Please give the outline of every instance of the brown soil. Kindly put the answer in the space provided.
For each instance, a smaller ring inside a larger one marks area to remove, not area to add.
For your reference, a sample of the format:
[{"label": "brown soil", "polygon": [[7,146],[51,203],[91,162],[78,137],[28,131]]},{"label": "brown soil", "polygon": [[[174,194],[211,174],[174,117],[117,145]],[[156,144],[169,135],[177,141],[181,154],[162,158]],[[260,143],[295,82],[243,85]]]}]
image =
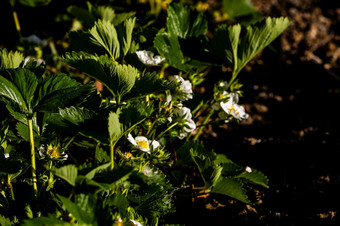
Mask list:
[{"label": "brown soil", "polygon": [[218,196],[213,195],[196,199],[181,199],[177,208],[177,215],[173,218],[182,219],[184,225],[298,225],[340,225],[340,167],[338,155],[340,151],[340,111],[338,107],[340,94],[340,2],[332,0],[253,0],[254,5],[263,15],[273,17],[288,16],[293,23],[274,44],[272,48],[266,48],[258,58],[252,62],[240,76],[240,82],[245,85],[244,90],[245,97],[241,98],[241,102],[245,104],[250,117],[240,124],[230,124],[206,131],[206,147],[225,154],[235,162],[241,165],[253,167],[268,175],[270,189],[260,189],[258,203],[250,206]]}]

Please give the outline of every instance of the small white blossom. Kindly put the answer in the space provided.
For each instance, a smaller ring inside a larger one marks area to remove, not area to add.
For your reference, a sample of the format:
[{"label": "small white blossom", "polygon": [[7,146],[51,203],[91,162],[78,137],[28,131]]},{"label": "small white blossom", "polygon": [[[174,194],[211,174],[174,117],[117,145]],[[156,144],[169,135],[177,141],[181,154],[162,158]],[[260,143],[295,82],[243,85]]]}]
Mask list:
[{"label": "small white blossom", "polygon": [[138,222],[131,219],[130,220],[134,225],[135,226],[144,226],[142,224]]},{"label": "small white blossom", "polygon": [[189,80],[185,80],[180,76],[176,75],[174,76],[169,79],[174,80],[175,80],[180,83],[181,83],[179,89],[185,94],[182,99],[183,101],[188,100],[193,98],[192,84],[191,83]]},{"label": "small white blossom", "polygon": [[47,156],[48,158],[52,159],[67,160],[68,156],[65,152],[66,151],[60,150],[58,146],[54,146],[50,144],[47,146],[47,150],[44,144],[42,144],[38,149],[40,157],[44,158],[45,157]]},{"label": "small white blossom", "polygon": [[239,99],[238,94],[234,93],[230,93],[229,95],[230,97],[228,101],[226,102],[220,102],[220,105],[223,110],[228,114],[230,114],[235,118],[239,120],[246,119],[248,118],[248,114],[245,113],[245,111],[244,107],[237,104]]},{"label": "small white blossom", "polygon": [[34,57],[28,56],[24,59],[23,67],[25,67],[27,65],[28,61],[33,60],[36,62],[36,66],[40,66],[41,65],[46,64],[44,60],[42,59],[35,59]]},{"label": "small white blossom", "polygon": [[146,137],[142,136],[138,136],[134,138],[133,137],[131,134],[128,134],[127,140],[134,146],[138,149],[149,154],[150,154],[150,143],[152,146],[153,150],[159,148],[160,146],[159,142],[154,140],[150,142]]},{"label": "small white blossom", "polygon": [[183,139],[187,134],[192,132],[196,129],[196,125],[194,121],[193,122],[192,117],[191,111],[190,109],[186,107],[181,107],[183,108],[175,109],[174,111],[174,115],[176,115],[184,119],[185,120],[185,124],[183,126],[183,131],[180,132],[178,136],[179,139]]},{"label": "small white blossom", "polygon": [[153,66],[157,65],[164,61],[165,59],[165,58],[158,55],[156,56],[154,56],[154,53],[150,51],[142,50],[136,52],[137,56],[142,63],[146,65]]},{"label": "small white blossom", "polygon": [[245,169],[246,172],[251,173],[252,171],[251,167],[247,166]]},{"label": "small white blossom", "polygon": [[27,37],[22,37],[22,41],[26,41],[34,44],[38,46],[43,46],[48,42],[44,39],[41,39],[37,36],[33,34]]},{"label": "small white blossom", "polygon": [[6,159],[10,157],[10,154],[8,153],[4,153],[4,156]]}]

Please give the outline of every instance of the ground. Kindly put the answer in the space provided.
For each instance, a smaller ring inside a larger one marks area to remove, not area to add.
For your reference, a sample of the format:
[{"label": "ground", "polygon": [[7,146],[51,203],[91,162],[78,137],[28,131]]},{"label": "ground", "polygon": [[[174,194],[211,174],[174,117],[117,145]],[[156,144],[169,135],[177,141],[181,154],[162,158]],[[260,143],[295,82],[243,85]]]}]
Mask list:
[{"label": "ground", "polygon": [[340,7],[339,1],[295,0],[253,0],[254,5],[264,16],[288,16],[293,23],[275,43],[280,48],[267,48],[240,74],[240,80],[244,85],[244,97],[240,101],[245,105],[250,117],[239,125],[233,124],[207,130],[205,136],[209,148],[221,151],[234,161],[244,166],[254,167],[267,175],[269,179],[269,189],[260,189],[260,198],[258,203],[253,205],[245,205],[215,196],[197,199],[181,200],[177,208],[183,215],[183,223],[189,225],[340,225],[340,167],[338,155],[340,151],[340,111],[338,107],[340,94]]}]

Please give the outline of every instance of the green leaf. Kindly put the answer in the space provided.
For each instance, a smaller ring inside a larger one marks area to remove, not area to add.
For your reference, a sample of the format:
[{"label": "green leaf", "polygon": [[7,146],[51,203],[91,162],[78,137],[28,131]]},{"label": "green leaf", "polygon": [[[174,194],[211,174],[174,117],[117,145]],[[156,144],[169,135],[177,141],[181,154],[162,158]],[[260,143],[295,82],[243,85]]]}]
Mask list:
[{"label": "green leaf", "polygon": [[72,106],[72,107],[58,110],[60,115],[62,115],[60,116],[69,122],[73,123],[75,125],[80,125],[86,121],[87,120],[92,119],[92,118],[95,114],[94,112],[86,109]]},{"label": "green leaf", "polygon": [[81,225],[97,225],[94,221],[94,214],[95,214],[92,208],[89,209],[87,208],[88,211],[86,211],[86,202],[82,209],[79,205],[78,205],[65,197],[61,196],[62,195],[57,195],[65,207],[68,212],[72,214]]},{"label": "green leaf", "polygon": [[244,171],[241,175],[240,173],[239,177],[249,180],[252,183],[260,185],[266,188],[269,188],[268,183],[268,178],[261,172],[255,169],[252,169],[252,171],[250,173],[246,171]]},{"label": "green leaf", "polygon": [[237,68],[238,58],[237,60],[238,54],[239,37],[241,32],[241,27],[238,23],[237,25],[227,27],[226,25],[222,25],[218,27],[214,36],[212,40],[212,48],[215,53],[222,59],[224,60],[235,69]]},{"label": "green leaf", "polygon": [[104,151],[102,147],[96,146],[95,159],[100,163],[106,162],[110,161],[110,157],[107,153],[107,152]]},{"label": "green leaf", "polygon": [[246,203],[250,203],[250,200],[249,202],[248,197],[242,183],[234,179],[228,178],[221,178],[215,185],[212,189],[211,192],[214,193],[226,195],[233,198],[243,202]]},{"label": "green leaf", "polygon": [[89,10],[78,6],[72,5],[67,8],[67,12],[74,16],[76,19],[80,21],[84,28],[87,28],[92,27],[97,19]]},{"label": "green leaf", "polygon": [[135,84],[128,95],[125,96],[125,99],[137,98],[141,98],[147,95],[155,93],[163,92],[167,90],[173,89],[177,86],[175,82],[170,82],[164,79],[165,78],[160,78],[159,74],[155,72],[148,72],[138,78],[135,82]]},{"label": "green leaf", "polygon": [[82,85],[78,84],[78,85],[71,87],[56,90],[47,95],[44,96],[39,102],[34,110],[36,111],[43,112],[49,112],[53,113],[58,112],[59,108],[63,108],[67,106],[72,104],[75,105],[79,104],[84,98],[84,96],[86,96],[95,91],[95,87],[93,83],[88,83],[84,85]]},{"label": "green leaf", "polygon": [[72,54],[66,53],[63,60],[70,65],[84,72],[93,78],[103,83],[113,95],[114,97],[118,96],[122,96],[129,92],[132,88],[135,82],[138,73],[137,69],[129,65],[121,65],[111,60],[106,56],[96,57],[92,55],[81,52],[77,53],[72,51]]},{"label": "green leaf", "polygon": [[223,0],[223,7],[226,13],[233,19],[237,18],[238,17],[246,16],[248,15],[257,13],[257,12],[254,7],[250,0]]},{"label": "green leaf", "polygon": [[10,226],[15,224],[13,222],[12,223],[10,219],[5,217],[1,215],[0,216],[0,225],[5,226]]},{"label": "green leaf", "polygon": [[72,165],[67,165],[62,167],[61,167],[55,170],[55,175],[65,180],[70,184],[73,186],[75,186],[76,179],[78,175],[78,170],[76,166]]},{"label": "green leaf", "polygon": [[107,86],[112,92],[113,93],[120,98],[126,94],[131,90],[135,83],[136,78],[138,73],[137,69],[133,67],[130,65],[121,65],[116,63],[112,63],[108,64],[109,63],[105,64],[105,68],[106,74],[110,76],[112,83],[108,85],[106,84]]},{"label": "green leaf", "polygon": [[208,26],[207,20],[204,17],[202,13],[192,9],[187,6],[184,6],[180,4],[174,4],[170,5],[167,11],[168,12],[167,25],[168,32],[174,34],[179,37],[185,39],[191,37],[197,37],[206,33]]},{"label": "green leaf", "polygon": [[96,173],[100,173],[100,172],[109,168],[111,164],[110,162],[99,166],[92,170],[84,176],[88,179],[91,180],[94,178],[94,177]]},{"label": "green leaf", "polygon": [[8,53],[7,49],[0,49],[0,71],[2,71],[6,69],[14,68],[18,68],[20,65],[24,60],[23,54],[17,51],[13,52],[14,51],[9,51]]},{"label": "green leaf", "polygon": [[27,6],[32,7],[44,6],[49,4],[52,0],[16,0],[20,3]]},{"label": "green leaf", "polygon": [[24,220],[22,225],[25,226],[71,226],[72,224],[60,220],[51,215],[52,216],[46,217],[39,217],[31,219],[26,219]]},{"label": "green leaf", "polygon": [[174,35],[169,33],[163,32],[159,32],[156,36],[154,42],[154,46],[157,50],[161,56],[165,57],[168,62],[171,66],[189,73],[193,69],[188,65],[185,64],[185,61],[178,38]]},{"label": "green leaf", "polygon": [[[205,154],[207,152],[202,143],[197,141],[192,141],[190,142],[185,142],[177,151],[177,158],[184,163],[188,164],[189,163],[193,163],[192,155],[196,156],[200,156]],[[192,152],[193,154],[190,153]]]},{"label": "green leaf", "polygon": [[273,18],[268,17],[268,18],[246,28],[246,34],[242,39],[239,45],[238,52],[238,61],[236,69],[236,74],[254,57],[263,49],[267,46],[283,32],[291,23],[287,17]]},{"label": "green leaf", "polygon": [[116,60],[120,55],[120,45],[117,32],[114,26],[108,21],[103,20],[99,20],[97,21],[96,21],[94,26],[89,30],[90,36],[90,41],[94,44],[99,46],[105,49],[112,59]]},{"label": "green leaf", "polygon": [[130,48],[132,40],[132,35],[133,29],[135,25],[136,18],[130,18],[128,19],[127,19],[118,25],[116,29],[119,35],[118,37],[120,45],[120,57],[121,57],[125,56],[128,52]]},{"label": "green leaf", "polygon": [[122,132],[118,114],[114,113],[115,112],[110,112],[108,120],[108,129],[111,143],[112,143],[118,139],[121,136]]},{"label": "green leaf", "polygon": [[148,102],[138,101],[131,101],[128,105],[120,108],[120,111],[119,120],[122,125],[124,132],[134,127],[143,121],[152,114],[153,110],[154,110],[153,105],[146,103]]},{"label": "green leaf", "polygon": [[0,76],[0,94],[18,106],[19,106],[21,113],[31,114],[33,113],[32,102],[36,88],[38,84],[38,81],[35,75],[30,71],[26,69],[22,68],[18,68],[16,69],[8,69],[1,74],[4,76]]},{"label": "green leaf", "polygon": [[210,159],[210,158],[207,157],[203,155],[199,155],[192,150],[194,149],[191,149],[190,152],[193,160],[196,164],[198,168],[205,185],[206,190],[207,189],[210,189],[212,185],[213,187],[213,183],[212,179],[215,177],[211,175],[213,175],[215,170]]}]

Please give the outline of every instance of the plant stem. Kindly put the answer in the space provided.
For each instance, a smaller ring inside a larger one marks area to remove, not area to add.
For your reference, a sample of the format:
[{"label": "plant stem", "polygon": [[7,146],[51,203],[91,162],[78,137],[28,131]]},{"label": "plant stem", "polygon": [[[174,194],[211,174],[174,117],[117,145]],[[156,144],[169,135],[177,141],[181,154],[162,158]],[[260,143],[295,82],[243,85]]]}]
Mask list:
[{"label": "plant stem", "polygon": [[15,24],[16,29],[19,37],[20,40],[21,38],[21,29],[18,17],[16,12],[13,7],[13,17]]},{"label": "plant stem", "polygon": [[7,182],[10,189],[12,201],[15,201],[14,192],[13,191],[13,187],[11,183],[9,175],[8,176],[8,181]]},{"label": "plant stem", "polygon": [[110,152],[111,166],[111,170],[115,169],[114,168],[114,158],[115,160],[114,152],[114,148],[119,139],[118,139],[114,142],[111,141],[110,144]]},{"label": "plant stem", "polygon": [[[202,123],[202,125],[206,125],[206,124],[210,118],[213,114],[214,113],[214,109],[212,108],[209,112],[208,114]],[[200,135],[204,127],[205,126],[201,126],[197,132],[194,138],[193,137],[193,141],[196,141]]]},{"label": "plant stem", "polygon": [[170,126],[165,130],[160,133],[155,140],[157,140],[161,137],[168,131],[178,124],[178,122],[175,123]]},{"label": "plant stem", "polygon": [[32,119],[28,119],[29,131],[30,138],[30,142],[31,160],[32,178],[33,184],[33,188],[35,196],[37,196],[38,192],[37,183],[36,169],[35,154],[34,140],[33,131]]}]

